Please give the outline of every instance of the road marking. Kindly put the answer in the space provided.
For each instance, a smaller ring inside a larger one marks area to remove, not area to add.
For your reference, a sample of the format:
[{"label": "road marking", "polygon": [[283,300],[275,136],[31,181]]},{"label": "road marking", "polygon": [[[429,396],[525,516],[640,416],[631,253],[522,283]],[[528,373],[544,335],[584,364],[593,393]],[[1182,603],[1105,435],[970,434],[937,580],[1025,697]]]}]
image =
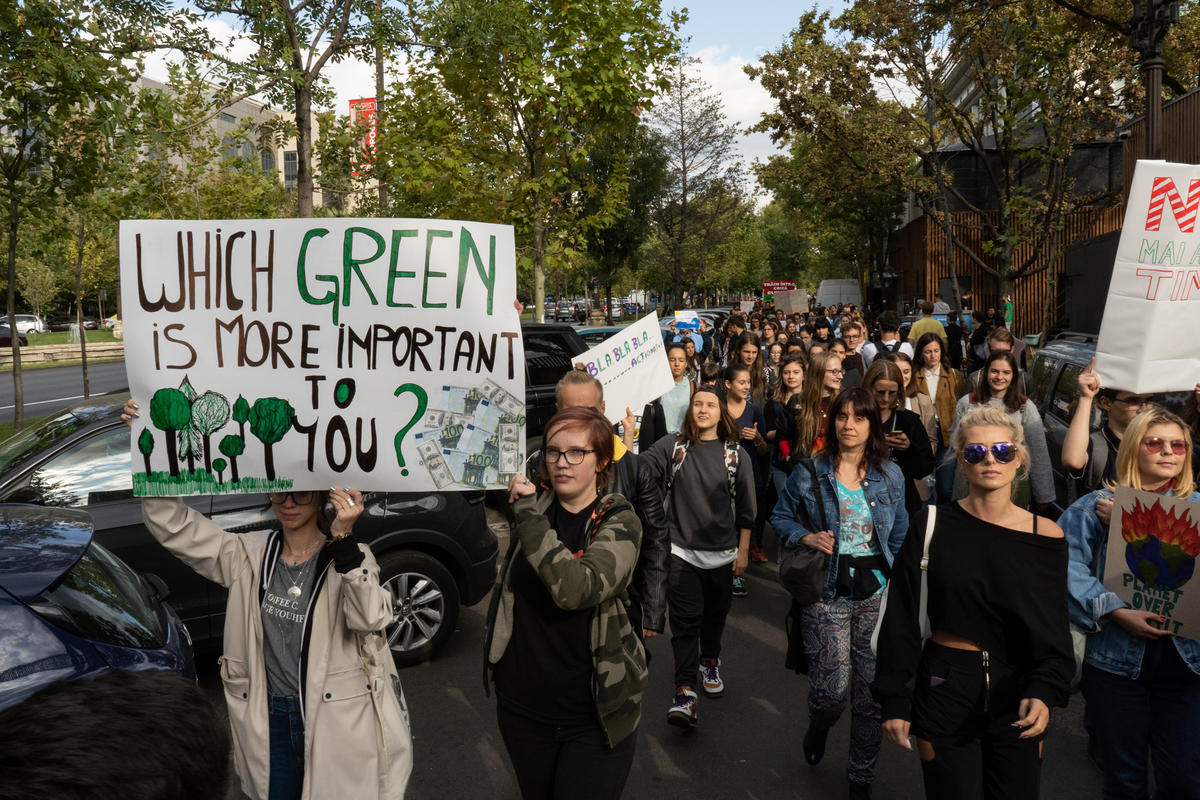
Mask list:
[{"label": "road marking", "polygon": [[[22,404],[26,407],[43,404],[58,403],[65,401],[79,399],[83,399],[85,395],[80,395],[76,396],[66,397],[42,401],[38,401]],[[15,403],[14,405],[0,406],[0,411],[15,409]]]}]

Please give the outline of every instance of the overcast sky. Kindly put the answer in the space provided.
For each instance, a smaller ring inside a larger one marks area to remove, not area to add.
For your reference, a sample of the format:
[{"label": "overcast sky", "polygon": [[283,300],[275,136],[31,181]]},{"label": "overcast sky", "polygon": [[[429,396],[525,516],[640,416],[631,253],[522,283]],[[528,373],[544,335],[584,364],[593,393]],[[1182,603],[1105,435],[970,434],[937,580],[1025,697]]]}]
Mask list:
[{"label": "overcast sky", "polygon": [[[727,116],[741,131],[758,121],[762,112],[771,108],[771,100],[761,86],[747,77],[742,68],[757,61],[761,55],[780,46],[794,26],[800,14],[811,6],[770,0],[692,0],[686,4],[689,17],[682,34],[690,38],[690,53],[700,59],[701,77],[722,95]],[[374,71],[371,65],[353,60],[327,66],[326,71],[337,96],[336,111],[347,114],[349,99],[374,95]],[[740,138],[739,147],[748,165],[756,158],[763,159],[775,151],[767,135],[757,134]],[[149,77],[166,80],[166,71],[162,59],[154,59],[146,66]],[[823,8],[842,9],[845,0],[818,0],[814,3]],[[217,34],[228,36],[231,29],[217,21],[209,21],[210,28]],[[234,47],[234,55],[245,56],[252,50],[249,46]]]}]

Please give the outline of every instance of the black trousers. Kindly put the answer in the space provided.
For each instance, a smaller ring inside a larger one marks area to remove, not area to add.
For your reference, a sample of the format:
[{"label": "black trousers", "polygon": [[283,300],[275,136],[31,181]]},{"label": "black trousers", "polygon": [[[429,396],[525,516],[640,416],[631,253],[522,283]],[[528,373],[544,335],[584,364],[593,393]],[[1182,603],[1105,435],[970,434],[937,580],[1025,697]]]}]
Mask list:
[{"label": "black trousers", "polygon": [[732,604],[732,564],[710,569],[700,569],[673,555],[670,560],[668,586],[668,599],[671,639],[675,665],[675,687],[696,686],[700,658],[719,658],[721,650],[721,640],[727,616]]},{"label": "black trousers", "polygon": [[498,722],[500,731],[515,772],[523,800],[617,800],[621,795],[633,761],[637,735],[636,731],[610,749],[598,720],[579,725],[557,726],[535,721],[498,703]]},{"label": "black trousers", "polygon": [[990,800],[1037,800],[1040,786],[1040,738],[1018,739],[1021,730],[1012,725],[1019,717],[1020,688],[1012,671],[992,658],[985,670],[982,653],[952,649],[930,642],[926,646],[916,676],[913,705],[912,734],[932,745],[932,759],[926,751],[920,754],[927,800],[962,800],[969,797]]}]

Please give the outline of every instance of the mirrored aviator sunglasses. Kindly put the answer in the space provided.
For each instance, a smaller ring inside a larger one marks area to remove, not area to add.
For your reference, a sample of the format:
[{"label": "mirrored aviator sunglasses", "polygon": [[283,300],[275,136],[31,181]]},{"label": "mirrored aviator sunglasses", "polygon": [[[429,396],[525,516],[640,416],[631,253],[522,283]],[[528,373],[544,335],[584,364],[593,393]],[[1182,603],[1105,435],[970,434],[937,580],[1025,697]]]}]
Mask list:
[{"label": "mirrored aviator sunglasses", "polygon": [[[996,462],[1004,464],[1012,462],[1018,454],[1018,449],[1016,445],[1010,442],[1002,442],[990,445],[990,450]],[[988,445],[978,444],[970,444],[963,447],[962,452],[963,459],[969,464],[978,464],[984,461],[989,450]]]}]

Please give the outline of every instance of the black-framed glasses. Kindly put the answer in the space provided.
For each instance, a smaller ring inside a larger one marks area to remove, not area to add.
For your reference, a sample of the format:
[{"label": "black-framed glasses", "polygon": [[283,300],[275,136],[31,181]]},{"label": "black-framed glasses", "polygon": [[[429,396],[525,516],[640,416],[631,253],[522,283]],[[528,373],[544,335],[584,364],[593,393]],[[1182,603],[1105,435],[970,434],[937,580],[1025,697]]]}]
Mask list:
[{"label": "black-framed glasses", "polygon": [[1180,439],[1167,441],[1159,437],[1147,437],[1142,440],[1141,444],[1149,453],[1158,453],[1167,446],[1174,455],[1184,455],[1187,449],[1187,444],[1185,440]]},{"label": "black-framed glasses", "polygon": [[290,496],[295,504],[300,506],[307,505],[312,502],[315,492],[311,491],[289,491],[285,492],[272,492],[268,494],[271,504],[280,505],[284,504],[289,496]]},{"label": "black-framed glasses", "polygon": [[561,450],[556,448],[548,447],[544,449],[544,459],[546,463],[551,464],[557,463],[560,457],[564,457],[568,465],[577,465],[581,464],[587,454],[595,452],[595,449],[587,449],[573,448],[565,450]]},{"label": "black-framed glasses", "polygon": [[1153,398],[1149,397],[1131,396],[1132,397],[1118,398],[1113,398],[1114,402],[1118,402],[1130,406],[1142,408],[1147,407],[1153,404]]},{"label": "black-framed glasses", "polygon": [[969,464],[978,464],[984,461],[989,451],[998,463],[1006,464],[1012,462],[1017,456],[1019,451],[1016,444],[1009,442],[999,442],[989,446],[981,444],[969,444],[964,446],[961,451],[963,459]]}]

